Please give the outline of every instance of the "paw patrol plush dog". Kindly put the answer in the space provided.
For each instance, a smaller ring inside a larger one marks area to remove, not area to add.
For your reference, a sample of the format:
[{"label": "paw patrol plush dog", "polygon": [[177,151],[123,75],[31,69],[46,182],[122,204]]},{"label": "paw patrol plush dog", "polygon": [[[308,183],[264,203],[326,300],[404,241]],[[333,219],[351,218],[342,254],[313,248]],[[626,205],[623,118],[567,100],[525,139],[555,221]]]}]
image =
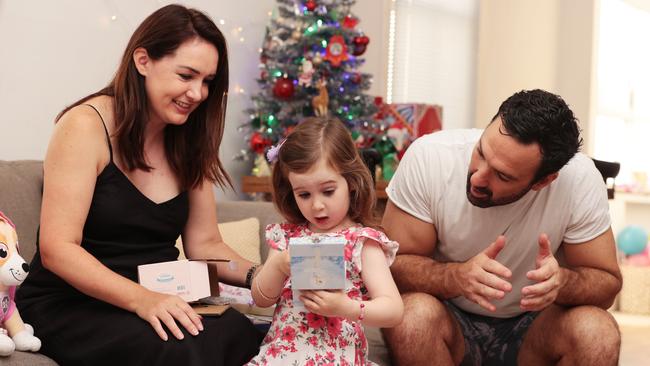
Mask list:
[{"label": "paw patrol plush dog", "polygon": [[41,341],[33,335],[33,329],[30,325],[23,322],[19,314],[14,301],[16,286],[23,282],[29,272],[29,266],[18,252],[18,241],[14,224],[0,211],[0,356],[9,356],[14,350],[25,351],[38,351],[41,346]]}]

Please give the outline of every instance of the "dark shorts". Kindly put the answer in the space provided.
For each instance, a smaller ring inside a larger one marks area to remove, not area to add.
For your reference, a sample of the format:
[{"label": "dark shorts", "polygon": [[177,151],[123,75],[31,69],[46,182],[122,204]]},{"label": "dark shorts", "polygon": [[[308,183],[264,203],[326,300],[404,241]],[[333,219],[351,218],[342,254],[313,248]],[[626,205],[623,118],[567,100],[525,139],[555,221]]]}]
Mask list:
[{"label": "dark shorts", "polygon": [[492,365],[517,365],[517,356],[526,332],[538,314],[538,312],[527,312],[513,318],[496,318],[483,316],[465,312],[450,302],[445,300],[446,305],[460,325],[465,341],[465,353],[461,365],[467,366]]}]

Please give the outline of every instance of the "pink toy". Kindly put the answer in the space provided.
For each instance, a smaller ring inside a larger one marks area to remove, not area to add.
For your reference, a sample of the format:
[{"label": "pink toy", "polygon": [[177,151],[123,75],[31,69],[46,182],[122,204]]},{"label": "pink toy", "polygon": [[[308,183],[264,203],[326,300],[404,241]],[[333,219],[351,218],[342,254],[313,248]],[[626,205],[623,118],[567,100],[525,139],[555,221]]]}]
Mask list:
[{"label": "pink toy", "polygon": [[637,266],[650,266],[650,245],[648,245],[642,253],[636,254],[628,256],[627,257],[625,261],[626,264]]},{"label": "pink toy", "polygon": [[9,356],[14,350],[25,351],[38,351],[41,346],[41,341],[33,335],[33,329],[30,325],[23,322],[19,314],[14,301],[16,286],[23,282],[29,272],[29,266],[19,254],[18,249],[18,241],[14,224],[0,211],[0,356]]}]

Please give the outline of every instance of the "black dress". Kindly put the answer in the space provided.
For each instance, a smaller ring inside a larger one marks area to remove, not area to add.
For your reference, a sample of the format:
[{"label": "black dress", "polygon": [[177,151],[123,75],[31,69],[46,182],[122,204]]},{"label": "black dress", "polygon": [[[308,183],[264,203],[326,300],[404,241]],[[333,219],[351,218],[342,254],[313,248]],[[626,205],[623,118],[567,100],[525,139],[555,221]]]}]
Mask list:
[{"label": "black dress", "polygon": [[[34,327],[35,333],[42,341],[41,352],[63,365],[241,365],[257,354],[262,335],[245,316],[231,309],[219,317],[203,317],[204,330],[194,337],[179,325],[185,336],[183,340],[178,340],[165,328],[169,337],[168,341],[161,340],[150,324],[135,314],[83,294],[44,267],[37,249],[28,277],[17,292],[17,305],[23,319]],[[83,232],[82,247],[113,271],[137,283],[137,265],[174,260],[179,256],[174,244],[188,218],[189,203],[186,191],[168,201],[158,204],[145,197],[115,165],[109,139],[110,162],[99,175]]]}]

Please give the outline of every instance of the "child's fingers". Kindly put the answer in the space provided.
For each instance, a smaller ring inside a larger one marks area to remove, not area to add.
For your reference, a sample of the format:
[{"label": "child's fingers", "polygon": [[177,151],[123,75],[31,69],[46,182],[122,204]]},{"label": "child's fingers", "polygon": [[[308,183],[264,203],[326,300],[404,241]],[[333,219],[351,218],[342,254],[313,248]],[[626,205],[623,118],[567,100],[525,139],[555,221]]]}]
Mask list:
[{"label": "child's fingers", "polygon": [[317,303],[308,298],[304,297],[301,296],[300,299],[303,303],[306,309],[314,313],[319,313],[319,310],[320,308]]},{"label": "child's fingers", "polygon": [[308,301],[309,301],[317,305],[318,305],[323,302],[321,297],[320,297],[315,293],[311,291],[309,293],[303,292],[302,293],[300,297],[300,298],[303,302]]}]

